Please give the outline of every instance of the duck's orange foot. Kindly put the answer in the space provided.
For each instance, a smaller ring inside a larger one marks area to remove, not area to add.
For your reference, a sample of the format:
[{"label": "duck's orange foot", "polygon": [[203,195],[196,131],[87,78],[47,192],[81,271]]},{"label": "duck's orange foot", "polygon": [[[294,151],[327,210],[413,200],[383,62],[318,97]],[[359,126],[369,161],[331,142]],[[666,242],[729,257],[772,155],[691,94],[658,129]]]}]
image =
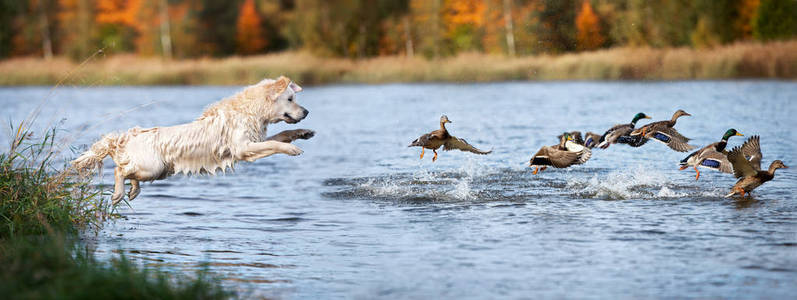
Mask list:
[{"label": "duck's orange foot", "polygon": [[698,169],[696,165],[694,168],[696,172],[696,181],[699,180],[700,174],[699,170]]},{"label": "duck's orange foot", "polygon": [[433,149],[434,153],[433,162],[435,162],[438,156],[438,154],[435,149],[434,151]]},{"label": "duck's orange foot", "polygon": [[689,165],[686,165],[682,166],[678,169],[680,170],[684,170],[689,167],[687,166]]},{"label": "duck's orange foot", "polygon": [[539,167],[535,167],[535,171],[534,169],[533,173],[535,175],[538,173],[539,169]]},{"label": "duck's orange foot", "polygon": [[423,159],[425,150],[426,149],[422,147],[422,151],[420,155],[420,159]]}]

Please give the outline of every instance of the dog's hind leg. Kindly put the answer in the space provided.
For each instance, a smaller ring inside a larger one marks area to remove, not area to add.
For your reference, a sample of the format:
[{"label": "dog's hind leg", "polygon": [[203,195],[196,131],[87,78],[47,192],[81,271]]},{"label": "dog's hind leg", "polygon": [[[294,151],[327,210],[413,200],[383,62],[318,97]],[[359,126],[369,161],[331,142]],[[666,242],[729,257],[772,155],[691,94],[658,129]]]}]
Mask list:
[{"label": "dog's hind leg", "polygon": [[241,155],[237,156],[239,160],[253,161],[278,153],[282,153],[294,156],[301,154],[303,151],[298,147],[292,144],[275,141],[266,141],[264,142],[252,143],[248,145]]},{"label": "dog's hind leg", "polygon": [[116,167],[114,170],[114,179],[115,177],[114,191],[111,198],[113,206],[119,203],[122,199],[124,195],[124,180],[125,180],[121,167]]},{"label": "dog's hind leg", "polygon": [[134,179],[130,179],[131,187],[128,194],[128,200],[131,201],[138,196],[140,192],[140,188],[139,181]]}]

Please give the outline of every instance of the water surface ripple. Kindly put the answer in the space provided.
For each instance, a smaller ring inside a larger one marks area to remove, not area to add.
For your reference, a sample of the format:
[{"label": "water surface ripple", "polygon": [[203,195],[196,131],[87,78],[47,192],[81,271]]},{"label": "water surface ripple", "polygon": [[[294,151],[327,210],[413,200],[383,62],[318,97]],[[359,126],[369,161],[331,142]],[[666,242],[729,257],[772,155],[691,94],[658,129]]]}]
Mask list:
[{"label": "water surface ripple", "polygon": [[[574,298],[785,298],[797,295],[797,171],[779,170],[776,179],[755,191],[753,199],[737,200],[722,198],[734,181],[731,175],[705,171],[696,183],[693,171],[678,171],[676,163],[685,156],[654,142],[637,149],[615,145],[606,150],[596,150],[588,164],[564,170],[550,169],[535,176],[525,164],[538,147],[556,143],[555,136],[568,129],[600,132],[643,111],[657,120],[668,119],[678,107],[694,115],[679,119],[677,128],[700,146],[717,140],[730,126],[748,135],[760,134],[765,166],[774,158],[796,166],[797,83],[742,81],[738,82],[607,83],[585,82],[539,83],[348,85],[306,88],[297,100],[312,112],[299,125],[272,125],[270,132],[299,127],[316,129],[316,138],[296,143],[306,151],[299,157],[274,156],[252,163],[240,163],[234,172],[213,176],[176,176],[163,181],[143,184],[140,197],[118,211],[126,217],[109,224],[96,238],[96,248],[102,258],[122,253],[144,264],[160,265],[175,272],[191,273],[205,264],[229,286],[252,296],[295,298]],[[64,141],[84,146],[108,131],[190,122],[210,103],[236,92],[237,87],[124,87],[64,88],[44,105],[37,125],[59,124]],[[441,152],[438,162],[418,159],[419,149],[405,147],[419,135],[436,128],[441,113],[450,117],[449,131],[495,153],[482,157],[459,152]],[[20,121],[47,96],[49,88],[0,88],[3,119]],[[102,184],[111,185],[112,163],[107,161]],[[729,145],[740,145],[744,139],[733,137]],[[7,134],[0,141],[7,146]]]}]

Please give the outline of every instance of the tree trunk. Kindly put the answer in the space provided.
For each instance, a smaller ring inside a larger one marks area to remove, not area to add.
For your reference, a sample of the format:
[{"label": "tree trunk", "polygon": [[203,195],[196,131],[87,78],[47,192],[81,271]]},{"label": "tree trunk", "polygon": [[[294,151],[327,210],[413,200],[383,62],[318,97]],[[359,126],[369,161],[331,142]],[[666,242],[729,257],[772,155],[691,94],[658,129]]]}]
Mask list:
[{"label": "tree trunk", "polygon": [[409,21],[410,17],[409,15],[404,17],[403,22],[404,27],[405,31],[405,44],[406,56],[412,58],[414,55],[414,50],[412,37],[411,32],[410,19]]},{"label": "tree trunk", "polygon": [[172,57],[172,48],[170,32],[170,24],[168,10],[168,5],[167,0],[161,0],[160,3],[160,31],[161,39],[162,55],[164,59],[170,60]]},{"label": "tree trunk", "polygon": [[508,52],[509,56],[515,56],[515,44],[513,26],[511,8],[511,0],[503,0],[503,7],[505,23],[505,34]]},{"label": "tree trunk", "polygon": [[434,28],[433,36],[433,44],[434,58],[439,58],[439,49],[440,25],[440,20],[439,20],[441,1],[439,0],[434,0],[433,24]]},{"label": "tree trunk", "polygon": [[43,55],[46,60],[51,60],[53,55],[52,47],[52,43],[50,31],[49,26],[49,22],[47,14],[47,7],[41,0],[39,3],[41,33],[42,37],[42,45]]}]

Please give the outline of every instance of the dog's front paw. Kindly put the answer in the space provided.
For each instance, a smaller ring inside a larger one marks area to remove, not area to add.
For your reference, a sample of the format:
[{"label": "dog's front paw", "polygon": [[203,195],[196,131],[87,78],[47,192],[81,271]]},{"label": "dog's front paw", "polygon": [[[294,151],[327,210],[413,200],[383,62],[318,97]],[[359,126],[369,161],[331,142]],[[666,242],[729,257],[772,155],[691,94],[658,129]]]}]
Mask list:
[{"label": "dog's front paw", "polygon": [[297,134],[297,139],[308,139],[312,138],[315,134],[316,133],[312,130],[306,129],[299,129],[298,136]]},{"label": "dog's front paw", "polygon": [[294,145],[290,144],[286,144],[282,152],[288,155],[295,156],[299,155],[303,153],[303,150],[300,148]]}]

